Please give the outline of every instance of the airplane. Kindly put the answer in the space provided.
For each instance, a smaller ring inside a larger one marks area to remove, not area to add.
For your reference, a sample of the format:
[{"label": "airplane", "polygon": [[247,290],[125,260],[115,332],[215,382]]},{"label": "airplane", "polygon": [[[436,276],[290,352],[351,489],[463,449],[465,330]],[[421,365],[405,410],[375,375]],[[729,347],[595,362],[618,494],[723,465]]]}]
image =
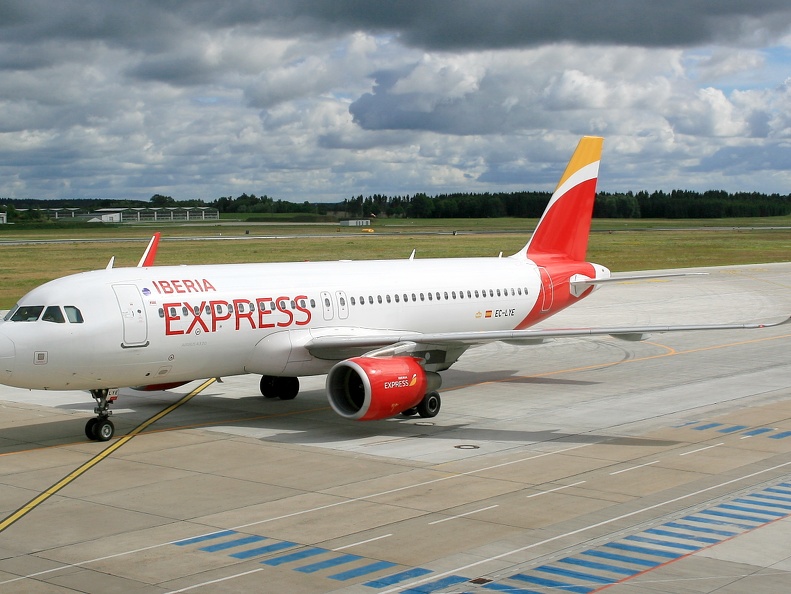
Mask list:
[{"label": "airplane", "polygon": [[161,234],[155,234],[136,267],[114,268],[112,259],[105,269],[71,275],[45,283],[26,294],[0,323],[0,383],[16,387],[45,390],[88,390],[96,402],[95,417],[86,422],[85,433],[90,440],[107,441],[114,435],[110,406],[117,398],[119,388],[170,389],[197,379],[260,373],[260,391],[265,398],[295,399],[299,390],[299,377],[326,374],[326,393],[333,411],[350,420],[377,420],[399,415],[432,418],[440,411],[441,372],[452,366],[468,348],[493,341],[532,345],[556,338],[604,335],[639,341],[656,332],[767,327],[774,323],[588,328],[535,330],[534,325],[587,297],[602,284],[623,280],[675,276],[685,273],[612,276],[606,267],[585,261],[603,139],[590,136],[581,139],[533,233],[523,248],[509,257],[416,259],[413,254],[401,260],[268,263],[216,265],[153,266]]}]

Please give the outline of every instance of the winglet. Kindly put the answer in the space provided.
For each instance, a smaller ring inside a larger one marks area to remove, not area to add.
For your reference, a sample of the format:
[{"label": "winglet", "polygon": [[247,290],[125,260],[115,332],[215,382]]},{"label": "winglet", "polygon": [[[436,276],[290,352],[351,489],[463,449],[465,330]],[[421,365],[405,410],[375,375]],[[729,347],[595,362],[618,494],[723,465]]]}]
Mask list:
[{"label": "winglet", "polygon": [[161,232],[156,232],[151,239],[146,249],[137,266],[138,267],[148,267],[153,266],[158,246],[161,236]]},{"label": "winglet", "polygon": [[601,137],[586,136],[581,139],[562,176],[529,242],[519,253],[533,260],[554,256],[569,260],[581,262],[585,261],[603,142]]}]

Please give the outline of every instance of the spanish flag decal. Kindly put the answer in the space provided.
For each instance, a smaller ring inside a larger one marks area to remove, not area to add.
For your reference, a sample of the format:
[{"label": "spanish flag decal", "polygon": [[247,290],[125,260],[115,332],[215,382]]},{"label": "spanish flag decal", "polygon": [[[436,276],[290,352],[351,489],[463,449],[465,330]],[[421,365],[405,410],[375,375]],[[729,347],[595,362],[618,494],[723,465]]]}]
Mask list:
[{"label": "spanish flag decal", "polygon": [[493,311],[491,310],[487,310],[485,314],[485,318],[491,318],[493,314]]}]

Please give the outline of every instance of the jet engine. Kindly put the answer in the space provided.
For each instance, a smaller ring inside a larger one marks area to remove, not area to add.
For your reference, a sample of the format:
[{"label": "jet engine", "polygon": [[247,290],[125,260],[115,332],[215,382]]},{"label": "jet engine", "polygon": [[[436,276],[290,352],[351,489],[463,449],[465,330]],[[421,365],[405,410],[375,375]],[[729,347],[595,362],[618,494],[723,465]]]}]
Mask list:
[{"label": "jet engine", "polygon": [[438,388],[441,383],[441,378],[438,373],[424,371],[419,358],[405,356],[388,358],[368,357],[357,357],[341,361],[332,368],[327,376],[326,387],[329,401],[333,409],[342,417],[354,420],[375,420],[387,418],[416,407],[424,398],[426,394]]}]

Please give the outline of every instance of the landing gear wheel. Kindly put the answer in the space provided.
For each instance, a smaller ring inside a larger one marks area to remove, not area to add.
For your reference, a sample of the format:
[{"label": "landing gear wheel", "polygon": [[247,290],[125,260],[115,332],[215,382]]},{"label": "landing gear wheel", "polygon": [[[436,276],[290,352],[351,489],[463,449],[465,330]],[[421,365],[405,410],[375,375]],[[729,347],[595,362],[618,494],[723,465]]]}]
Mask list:
[{"label": "landing gear wheel", "polygon": [[418,414],[423,418],[433,418],[437,415],[441,407],[441,398],[438,392],[432,391],[425,395],[422,401],[418,404],[417,409]]},{"label": "landing gear wheel", "polygon": [[260,391],[265,398],[271,399],[278,398],[282,400],[292,400],[299,394],[299,379],[295,377],[262,376],[260,382]]},{"label": "landing gear wheel", "polygon": [[95,439],[102,442],[110,440],[114,434],[114,424],[108,419],[98,419],[95,428]]},{"label": "landing gear wheel", "polygon": [[276,390],[275,385],[277,378],[273,376],[265,376],[267,375],[261,377],[260,383],[259,387],[262,395],[268,399],[273,399],[278,397]]},{"label": "landing gear wheel", "polygon": [[114,434],[114,425],[108,418],[113,412],[109,410],[111,405],[118,397],[118,389],[97,389],[89,391],[96,402],[96,406],[93,412],[98,416],[86,422],[85,431],[86,436],[91,440],[104,441],[110,440]]},{"label": "landing gear wheel", "polygon": [[293,400],[299,394],[299,379],[296,377],[284,377],[279,379],[278,386],[279,392],[278,397],[282,400]]},{"label": "landing gear wheel", "polygon": [[96,431],[96,427],[99,421],[99,418],[92,418],[87,421],[85,428],[85,434],[88,439],[93,440],[97,440]]},{"label": "landing gear wheel", "polygon": [[412,407],[401,412],[400,414],[405,417],[411,417],[419,413],[417,407]]}]

